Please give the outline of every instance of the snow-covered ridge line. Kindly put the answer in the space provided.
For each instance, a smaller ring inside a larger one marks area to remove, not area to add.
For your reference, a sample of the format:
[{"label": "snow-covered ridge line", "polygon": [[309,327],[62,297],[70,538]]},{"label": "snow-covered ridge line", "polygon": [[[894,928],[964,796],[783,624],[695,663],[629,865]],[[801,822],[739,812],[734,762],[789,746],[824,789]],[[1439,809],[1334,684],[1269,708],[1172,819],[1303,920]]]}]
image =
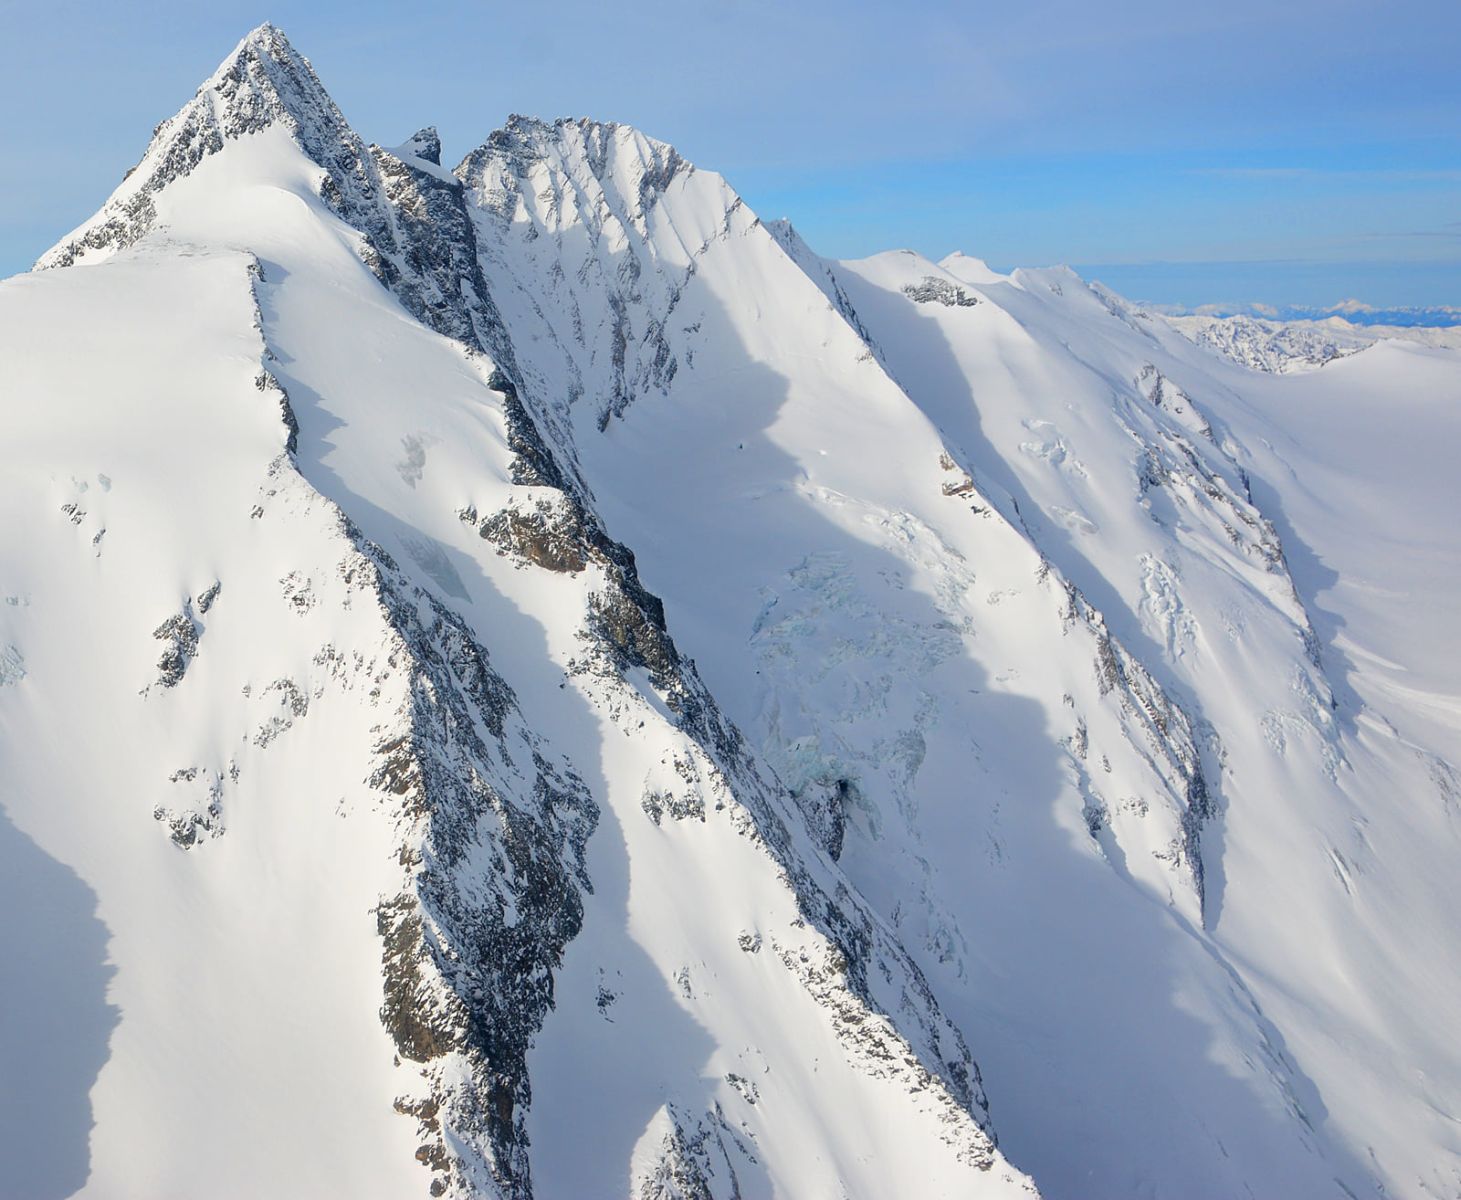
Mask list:
[{"label": "snow-covered ridge line", "polygon": [[532,1196],[524,1117],[530,1094],[525,1056],[552,1000],[552,973],[582,922],[584,893],[592,890],[584,864],[585,847],[599,816],[595,802],[571,767],[525,725],[515,697],[462,617],[404,575],[388,553],[367,538],[341,509],[310,485],[295,459],[299,425],[287,393],[273,372],[279,357],[267,342],[259,290],[270,285],[264,268],[253,259],[249,276],[261,345],[259,389],[277,396],[287,437],[285,452],[271,465],[269,498],[281,491],[305,492],[307,505],[331,513],[340,539],[349,549],[336,566],[346,605],[363,600],[375,606],[389,635],[380,661],[367,662],[328,644],[315,655],[315,665],[345,689],[369,688],[373,705],[394,707],[374,728],[376,747],[365,778],[393,815],[401,880],[397,894],[382,895],[374,911],[382,947],[382,1021],[402,1060],[420,1066],[420,1089],[395,1097],[394,1110],[417,1124],[418,1160],[431,1171],[430,1195]]},{"label": "snow-covered ridge line", "polygon": [[[586,331],[617,331],[609,345],[615,364],[641,344],[686,365],[671,381],[651,381],[637,391],[636,409],[598,406],[592,428],[599,436],[612,432],[604,413],[655,424],[674,417],[668,401],[678,394],[691,404],[705,301],[691,292],[710,272],[708,251],[750,254],[760,223],[712,180],[693,195],[689,184],[652,212],[659,224],[649,245],[637,224],[618,221],[606,254],[596,244],[602,233],[593,218],[615,206],[595,191],[614,171],[581,173],[581,161],[566,152],[557,165],[542,155],[529,177],[490,188],[481,237],[495,277],[510,280],[526,294],[500,306],[519,345],[540,347],[523,369],[544,378],[568,378],[568,403],[546,418],[573,438],[577,456],[603,496],[614,468],[579,416],[597,405],[580,403],[582,382],[595,378],[592,354],[585,360],[573,347]],[[1226,751],[1216,730],[1204,718],[1190,717],[1100,623],[1090,654],[1101,695],[1077,706],[1067,692],[1064,704],[1078,708],[1066,745],[1082,772],[1086,756],[1104,774],[1119,760],[1125,788],[1138,778],[1143,796],[1100,796],[1101,774],[1081,775],[1085,828],[1119,878],[1137,882],[1190,915],[1194,925],[1208,921],[1204,859],[1211,855],[1221,881],[1222,841],[1207,849],[1200,831],[1220,810],[1217,786]],[[1195,517],[1216,536],[1216,545],[1235,548],[1234,569],[1261,577],[1273,574],[1277,536],[1253,505],[1241,467],[1198,451],[1194,437],[1215,440],[1207,423],[1181,390],[1143,364],[1122,378],[1115,412],[1121,434],[1147,449],[1132,464],[1129,484],[1152,514],[1141,519],[1161,528]],[[774,737],[760,748],[787,780],[814,835],[835,855],[859,803],[857,756],[813,755],[814,770],[802,773],[807,737],[789,744]],[[866,323],[832,271],[808,271],[835,313],[871,346]],[[1087,287],[1071,272],[1026,272],[1010,281],[1020,288],[1079,298]],[[1284,1105],[1305,1087],[1301,1070],[1291,1058],[1276,1050],[1264,1082]],[[1262,1010],[1241,989],[1232,993],[1233,1016],[1256,1046],[1274,1040]],[[1275,583],[1273,605],[1283,616],[1294,647],[1304,646],[1307,621],[1295,603],[1292,584]],[[974,279],[953,278],[946,293],[954,298],[1004,280],[970,259],[954,264]],[[785,690],[774,689],[769,703],[778,707],[799,694],[823,667],[810,653]],[[1231,991],[1227,963],[1198,935],[1188,952],[1206,958],[1214,986]],[[1035,558],[1047,537],[1032,531],[1012,499],[1002,510],[1024,531],[1023,546]],[[664,247],[694,246],[696,272],[685,272],[678,256],[659,262]],[[900,287],[902,301],[919,304],[924,281],[940,274],[931,264],[922,268],[916,296]],[[773,277],[791,305],[803,302],[794,281],[779,273]],[[552,313],[572,313],[572,337],[552,333]],[[649,454],[644,465],[656,472],[674,467],[662,454]],[[1066,457],[1059,442],[1031,444],[1042,455]],[[977,512],[991,510],[970,481],[966,492]],[[983,313],[982,304],[939,305],[956,312]],[[686,237],[686,227],[717,231],[715,237]],[[886,361],[887,354],[863,351],[857,362]],[[1109,723],[1095,736],[1090,731],[1098,710]],[[584,235],[593,247],[587,262],[577,255]],[[762,610],[785,611],[784,592]],[[891,910],[894,919],[915,896],[911,892]],[[1120,655],[1129,667],[1114,674],[1109,664]],[[564,282],[593,278],[596,284],[583,289]],[[742,303],[767,304],[765,296],[752,293]],[[780,272],[774,254],[760,268]],[[917,725],[903,736],[923,744]],[[862,886],[877,891],[882,882],[864,877]],[[1297,1138],[1309,1137],[1303,1121],[1296,1122]],[[830,334],[818,330],[824,356]],[[553,363],[554,348],[563,354],[563,365]],[[644,405],[656,415],[635,417]],[[1171,887],[1173,872],[1186,887]],[[809,562],[797,570],[816,575]],[[742,324],[735,335],[751,336]],[[673,311],[677,328],[664,318]],[[1111,687],[1113,674],[1125,682]]]}]

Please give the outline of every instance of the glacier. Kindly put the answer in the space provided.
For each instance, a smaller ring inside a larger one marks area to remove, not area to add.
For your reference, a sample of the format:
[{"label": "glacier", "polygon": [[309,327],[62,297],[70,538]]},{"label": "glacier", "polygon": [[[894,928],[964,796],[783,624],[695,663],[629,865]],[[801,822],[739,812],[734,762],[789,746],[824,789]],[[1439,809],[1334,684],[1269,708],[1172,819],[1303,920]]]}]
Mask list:
[{"label": "glacier", "polygon": [[787,221],[761,220],[726,181],[629,126],[514,116],[450,170],[432,128],[390,149],[362,141],[280,29],[252,31],[171,120],[99,213],[0,290],[7,470],[0,477],[0,869],[11,911],[0,1047],[0,1192],[22,1196],[431,1196],[508,1198],[1437,1196],[1461,1194],[1461,895],[1461,647],[1453,633],[1461,360],[1443,338],[1349,337],[1242,318],[1166,318],[1061,268],[1001,273],[962,253],[936,262],[904,250],[848,262],[821,258]]}]

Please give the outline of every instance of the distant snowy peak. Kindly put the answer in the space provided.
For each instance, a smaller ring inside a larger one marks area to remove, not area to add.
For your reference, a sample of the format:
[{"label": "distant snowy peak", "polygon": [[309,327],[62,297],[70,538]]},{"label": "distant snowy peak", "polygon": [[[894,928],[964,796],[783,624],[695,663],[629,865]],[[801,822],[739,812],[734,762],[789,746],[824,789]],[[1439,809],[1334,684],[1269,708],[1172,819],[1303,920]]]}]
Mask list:
[{"label": "distant snowy peak", "polygon": [[1285,324],[1242,316],[1227,317],[1176,317],[1167,319],[1173,326],[1200,346],[1251,369],[1280,373],[1317,368],[1342,357],[1356,353],[1372,343],[1372,338],[1342,329],[1308,323]]},{"label": "distant snowy peak", "polygon": [[1099,282],[1090,283],[1090,290],[1113,315],[1132,327],[1156,338],[1160,329],[1170,327],[1207,352],[1251,370],[1279,374],[1312,370],[1359,351],[1378,340],[1382,332],[1357,329],[1338,319],[1321,323],[1305,322],[1288,323],[1240,315],[1226,316],[1174,316],[1131,302]]},{"label": "distant snowy peak", "polygon": [[1314,369],[1354,354],[1383,341],[1399,339],[1440,348],[1461,348],[1461,326],[1442,327],[1356,324],[1337,316],[1318,321],[1302,320],[1279,321],[1238,315],[1230,316],[1170,316],[1163,319],[1201,347],[1251,369],[1280,374]]},{"label": "distant snowy peak", "polygon": [[[1170,327],[1207,352],[1252,370],[1276,375],[1310,371],[1355,354],[1379,342],[1398,339],[1436,348],[1461,348],[1461,325],[1420,319],[1421,310],[1395,310],[1387,314],[1351,300],[1330,309],[1240,310],[1215,306],[1193,311],[1132,302],[1099,282],[1091,282],[1087,287],[1112,314],[1133,328],[1156,338],[1158,329]],[[1428,310],[1434,315],[1450,310]],[[1401,319],[1385,322],[1386,315]]]},{"label": "distant snowy peak", "polygon": [[1379,307],[1351,298],[1331,306],[1246,304],[1206,304],[1194,307],[1163,305],[1159,308],[1167,316],[1222,317],[1247,317],[1276,322],[1322,322],[1337,318],[1350,325],[1360,327],[1379,326],[1391,329],[1412,328],[1461,328],[1461,308],[1449,306],[1419,306]]},{"label": "distant snowy peak", "polygon": [[66,266],[103,257],[132,245],[153,228],[158,218],[155,198],[173,183],[191,174],[205,159],[223,150],[230,142],[282,124],[307,155],[335,177],[362,179],[364,148],[322,86],[306,58],[296,52],[282,31],[265,23],[246,36],[177,115],[159,125],[146,152],[99,213],[40,258],[37,268]]}]

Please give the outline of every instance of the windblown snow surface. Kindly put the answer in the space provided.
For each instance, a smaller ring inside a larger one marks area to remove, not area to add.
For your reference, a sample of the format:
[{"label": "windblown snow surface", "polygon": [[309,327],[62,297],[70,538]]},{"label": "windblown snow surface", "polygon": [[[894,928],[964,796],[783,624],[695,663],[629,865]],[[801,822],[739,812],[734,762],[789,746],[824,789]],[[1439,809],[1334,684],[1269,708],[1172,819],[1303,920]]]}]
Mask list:
[{"label": "windblown snow surface", "polygon": [[0,541],[0,962],[0,1195],[23,1197],[894,1197],[1461,1196],[1461,644],[1455,636],[1461,361],[1456,351],[1391,340],[1294,372],[1309,344],[1268,338],[1256,363],[1059,269],[998,274],[967,256],[821,260],[785,222],[762,223],[722,179],[622,125],[513,118],[449,172],[431,129],[390,151],[361,142],[280,31],[261,26],[170,122],[100,213],[0,291],[0,396],[6,433]]}]

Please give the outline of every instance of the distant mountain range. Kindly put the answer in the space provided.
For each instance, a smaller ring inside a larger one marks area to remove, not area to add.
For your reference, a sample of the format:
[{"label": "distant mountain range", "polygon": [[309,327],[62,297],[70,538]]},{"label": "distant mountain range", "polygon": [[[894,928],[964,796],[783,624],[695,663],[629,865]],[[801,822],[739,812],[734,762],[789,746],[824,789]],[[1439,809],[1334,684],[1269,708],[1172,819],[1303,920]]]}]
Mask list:
[{"label": "distant mountain range", "polygon": [[1213,317],[1246,316],[1272,321],[1322,321],[1337,318],[1357,326],[1380,326],[1397,328],[1461,326],[1461,308],[1445,306],[1405,307],[1380,308],[1350,299],[1329,307],[1299,306],[1275,306],[1257,303],[1247,304],[1212,304],[1196,306],[1149,304],[1144,307],[1172,316],[1208,316]]}]

